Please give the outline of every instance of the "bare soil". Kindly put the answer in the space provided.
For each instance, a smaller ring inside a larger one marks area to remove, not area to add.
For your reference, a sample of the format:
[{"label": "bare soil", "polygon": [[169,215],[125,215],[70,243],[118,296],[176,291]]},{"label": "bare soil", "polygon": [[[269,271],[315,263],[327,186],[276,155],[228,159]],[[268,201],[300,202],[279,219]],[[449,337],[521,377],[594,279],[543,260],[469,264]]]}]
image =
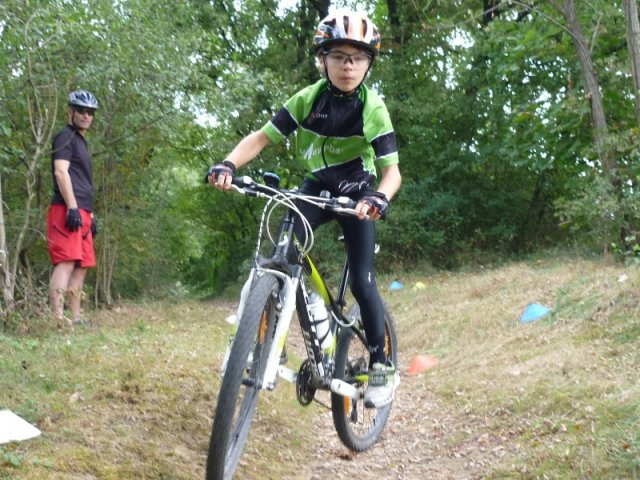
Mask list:
[{"label": "bare soil", "polygon": [[[300,473],[298,478],[311,480],[342,479],[379,480],[383,479],[414,480],[473,480],[486,478],[487,468],[493,465],[508,453],[518,449],[511,442],[508,434],[499,435],[492,433],[488,421],[458,410],[452,411],[439,402],[436,396],[430,392],[426,378],[430,370],[417,375],[408,375],[406,367],[400,370],[402,380],[395,397],[390,418],[379,441],[369,450],[359,453],[352,452],[343,445],[335,432],[331,412],[328,408],[314,418],[312,428],[316,442],[313,453],[300,462]],[[302,357],[304,350],[298,327],[294,327],[287,348]],[[278,434],[267,428],[263,433],[252,430],[252,435],[262,436],[258,443],[266,440],[278,442]],[[317,392],[315,398],[327,406],[331,405],[329,393]],[[403,358],[404,363],[408,365],[411,358]]]},{"label": "bare soil", "polygon": [[[440,405],[434,395],[424,388],[420,378],[405,375],[394,402],[391,417],[379,442],[366,452],[356,454],[346,449],[335,435],[327,436],[326,442],[304,466],[301,477],[313,480],[332,479],[380,479],[417,480],[421,479],[444,480],[471,480],[487,478],[487,468],[518,448],[510,442],[509,435],[497,435],[491,432],[486,420],[448,411]],[[313,429],[319,434],[330,431],[332,426],[331,413],[327,412],[317,419]]]}]

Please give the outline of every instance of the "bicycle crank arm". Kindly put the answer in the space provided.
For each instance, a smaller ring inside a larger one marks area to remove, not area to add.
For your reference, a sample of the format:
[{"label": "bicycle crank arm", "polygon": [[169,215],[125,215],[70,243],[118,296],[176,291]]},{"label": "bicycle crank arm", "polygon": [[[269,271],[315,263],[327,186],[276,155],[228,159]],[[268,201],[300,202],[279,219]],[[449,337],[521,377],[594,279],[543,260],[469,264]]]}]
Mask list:
[{"label": "bicycle crank arm", "polygon": [[332,379],[330,386],[331,391],[344,397],[348,397],[354,400],[359,400],[361,397],[361,390],[351,384],[339,379]]},{"label": "bicycle crank arm", "polygon": [[297,372],[289,368],[283,366],[279,366],[278,369],[278,374],[279,378],[281,378],[291,383],[295,383],[297,380]]},{"label": "bicycle crank arm", "polygon": [[[353,386],[353,385],[338,379],[332,379],[330,386],[331,391],[345,397],[348,397],[354,400],[359,400],[361,397],[361,390]],[[295,383],[297,380],[297,372],[284,366],[279,366],[278,371],[278,376],[283,379],[291,383]]]}]

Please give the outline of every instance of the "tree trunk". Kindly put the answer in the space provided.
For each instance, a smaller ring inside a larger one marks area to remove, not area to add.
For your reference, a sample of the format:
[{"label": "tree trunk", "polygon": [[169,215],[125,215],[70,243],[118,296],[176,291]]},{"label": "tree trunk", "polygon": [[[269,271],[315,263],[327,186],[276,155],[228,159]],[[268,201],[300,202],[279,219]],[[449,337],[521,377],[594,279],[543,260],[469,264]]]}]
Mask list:
[{"label": "tree trunk", "polygon": [[638,127],[640,128],[640,24],[638,16],[638,9],[637,0],[623,0],[623,7],[626,20],[627,32],[627,39],[630,56],[632,73],[634,85],[634,94],[636,109],[636,114]]},{"label": "tree trunk", "polygon": [[[575,0],[564,0],[561,6],[559,0],[548,0],[562,14],[567,24],[567,28],[571,36],[576,49],[580,65],[586,98],[590,100],[591,112],[591,122],[592,134],[605,180],[612,185],[617,201],[620,202],[622,193],[620,180],[617,175],[614,149],[607,144],[608,128],[600,86],[596,74],[592,56],[578,18]],[[609,231],[604,233],[604,254],[609,255]],[[619,235],[624,236],[623,230]]]},{"label": "tree trunk", "polygon": [[318,22],[317,20],[318,12],[315,7],[315,4],[302,0],[298,12],[298,19],[300,27],[297,33],[297,67],[302,69],[303,73],[302,77],[307,83],[311,84],[318,80],[318,71],[313,61],[310,61],[311,46],[310,41],[310,34],[314,33]]},{"label": "tree trunk", "polygon": [[615,184],[615,162],[612,150],[606,143],[608,129],[600,87],[595,71],[592,57],[576,12],[575,0],[564,0],[562,7],[554,0],[550,1],[561,12],[564,17],[576,48],[584,83],[585,95],[590,101],[591,109],[592,130],[594,139],[602,166],[608,179]]},{"label": "tree trunk", "polygon": [[[102,193],[100,199],[96,199],[95,212],[101,226],[100,241],[94,241],[96,257],[96,266],[95,270],[96,278],[94,300],[96,305],[102,303],[110,307],[113,299],[111,294],[112,274],[116,259],[115,247],[118,234],[110,227],[113,206],[117,204],[119,179],[116,166],[117,152],[113,142],[100,158],[102,158],[102,174],[95,179],[101,183],[99,189]],[[103,120],[105,127],[105,138],[113,138],[113,119],[114,111],[104,114]],[[96,161],[98,155],[94,155],[94,166]]]},{"label": "tree trunk", "polygon": [[4,316],[4,311],[11,311],[14,306],[13,289],[11,288],[12,282],[11,272],[9,266],[9,258],[6,239],[6,231],[4,217],[4,204],[2,194],[2,182],[1,171],[0,173],[0,272],[1,274],[4,308],[2,303],[0,303],[0,316]]},{"label": "tree trunk", "polygon": [[393,45],[398,46],[402,43],[402,40],[399,15],[397,9],[397,0],[387,0],[388,17],[392,38],[392,42],[389,42]]},{"label": "tree trunk", "polygon": [[35,196],[34,187],[36,180],[36,171],[38,164],[43,152],[41,144],[42,140],[42,133],[38,127],[34,123],[34,139],[36,143],[35,151],[32,158],[27,163],[28,168],[25,174],[26,197],[24,207],[24,215],[21,227],[19,231],[14,249],[14,254],[9,262],[10,268],[10,276],[13,280],[10,285],[12,298],[14,296],[19,262],[26,236],[32,223],[32,206]]},{"label": "tree trunk", "polygon": [[319,15],[321,19],[324,18],[329,15],[329,9],[331,5],[331,0],[320,0],[316,2],[316,3]]},{"label": "tree trunk", "polygon": [[500,13],[498,7],[502,0],[483,0],[483,16],[482,25],[486,26],[499,16]]},{"label": "tree trunk", "polygon": [[521,251],[526,248],[528,244],[532,244],[537,243],[533,241],[540,230],[541,224],[544,217],[544,211],[546,207],[546,203],[543,199],[546,176],[546,171],[540,171],[537,176],[535,185],[529,203],[526,216],[524,220],[520,226],[519,231],[514,241],[514,246],[516,251]]}]

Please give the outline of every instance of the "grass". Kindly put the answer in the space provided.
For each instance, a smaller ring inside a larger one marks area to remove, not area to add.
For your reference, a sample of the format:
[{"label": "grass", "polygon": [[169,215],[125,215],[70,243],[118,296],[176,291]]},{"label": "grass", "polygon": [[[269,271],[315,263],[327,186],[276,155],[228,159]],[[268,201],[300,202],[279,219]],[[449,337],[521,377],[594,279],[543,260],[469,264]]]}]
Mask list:
[{"label": "grass", "polygon": [[[385,294],[398,323],[401,356],[406,368],[413,355],[423,352],[440,358],[440,365],[419,377],[418,387],[433,393],[438,402],[432,413],[451,419],[459,427],[445,439],[446,447],[470,443],[473,448],[502,449],[506,453],[486,468],[484,479],[640,479],[640,273],[637,269],[591,260],[549,258],[466,272],[400,275],[406,288]],[[224,319],[233,310],[231,303],[186,301],[123,305],[119,310],[96,312],[91,320],[99,326],[66,334],[50,331],[36,337],[0,336],[0,408],[8,408],[40,428],[44,434],[30,441],[0,445],[0,479],[201,479],[219,381],[218,371],[228,332]],[[306,409],[297,405],[293,386],[285,384],[262,398],[252,437],[240,466],[241,478],[296,478],[299,459],[315,458],[316,434],[308,425],[324,410],[316,405]],[[552,315],[531,324],[520,324],[519,316],[530,301],[550,306]]]},{"label": "grass", "polygon": [[[0,446],[0,479],[124,479],[185,479],[202,478],[219,379],[218,371],[228,332],[224,319],[231,311],[230,305],[186,301],[179,304],[159,303],[123,306],[116,311],[98,313],[92,321],[100,328],[80,329],[65,335],[55,332],[36,338],[0,337],[0,368],[3,372],[0,388],[0,408],[8,408],[40,428],[44,434],[33,440]],[[281,389],[271,396],[266,395],[260,413],[268,418],[258,423],[276,428],[280,418],[290,418],[291,410],[300,409],[294,404],[296,395]],[[303,434],[288,426],[289,432],[278,428],[278,435],[290,439],[292,446],[304,438]],[[259,471],[274,459],[256,461],[253,467]],[[296,413],[303,419],[307,412]]]},{"label": "grass", "polygon": [[[432,351],[442,358],[440,368],[425,377],[425,388],[433,389],[459,415],[485,419],[485,434],[503,437],[502,443],[513,446],[513,454],[486,474],[486,478],[612,478],[640,478],[640,328],[640,297],[638,271],[599,262],[552,260],[514,264],[495,270],[470,274],[442,275],[427,279],[431,287],[423,294],[416,294],[407,311],[419,310],[418,305],[426,305],[413,318],[404,318],[401,338],[413,339],[414,325],[426,316],[429,327],[420,334],[418,341],[408,340],[400,350],[418,351],[421,345],[431,345]],[[520,324],[517,317],[532,300],[553,307],[551,316],[529,325]]]}]

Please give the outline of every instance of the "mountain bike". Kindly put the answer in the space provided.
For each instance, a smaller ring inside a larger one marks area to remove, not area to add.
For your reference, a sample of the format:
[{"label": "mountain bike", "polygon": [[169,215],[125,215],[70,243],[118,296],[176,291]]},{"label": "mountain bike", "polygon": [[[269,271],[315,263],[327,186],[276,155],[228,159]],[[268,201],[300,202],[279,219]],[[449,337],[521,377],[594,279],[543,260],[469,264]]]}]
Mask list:
[{"label": "mountain bike", "polygon": [[[233,190],[245,195],[267,199],[260,220],[255,258],[248,278],[242,288],[233,337],[222,364],[223,377],[218,397],[208,451],[206,474],[208,480],[231,479],[239,464],[261,390],[275,390],[280,378],[295,383],[297,400],[305,407],[312,402],[318,390],[331,392],[331,407],[334,426],[341,441],[349,449],[358,452],[368,449],[378,440],[390,415],[392,403],[380,408],[365,408],[363,399],[368,380],[369,354],[358,303],[354,303],[345,315],[349,269],[346,259],[336,297],[332,294],[309,255],[314,243],[313,231],[297,206],[297,202],[307,202],[337,214],[354,215],[355,202],[347,197],[332,197],[326,191],[317,196],[305,195],[296,189],[288,190],[279,187],[279,178],[274,174],[266,173],[262,185],[247,177],[234,177]],[[299,321],[307,356],[296,372],[280,364],[294,310]],[[395,323],[389,308],[384,304],[386,356],[397,366],[398,353]],[[294,224],[303,222],[306,235],[302,244],[294,235]],[[279,206],[285,208],[281,221],[269,221]],[[261,244],[268,239],[269,255],[261,255]],[[271,223],[278,223],[277,235],[272,235]]]}]

